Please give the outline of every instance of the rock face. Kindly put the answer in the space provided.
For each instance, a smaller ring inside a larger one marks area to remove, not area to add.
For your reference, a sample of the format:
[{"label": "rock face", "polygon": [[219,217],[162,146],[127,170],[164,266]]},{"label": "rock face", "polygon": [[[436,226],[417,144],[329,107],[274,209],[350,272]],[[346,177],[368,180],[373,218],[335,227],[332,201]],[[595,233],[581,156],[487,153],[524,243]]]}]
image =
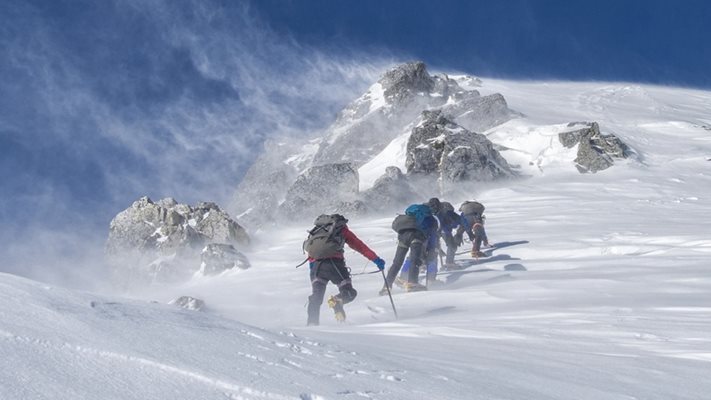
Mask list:
[{"label": "rock face", "polygon": [[407,125],[413,122],[424,109],[442,109],[456,121],[469,129],[487,129],[506,121],[514,115],[500,94],[496,94],[482,97],[477,90],[465,90],[454,80],[445,75],[430,75],[424,63],[420,62],[410,62],[396,67],[386,72],[380,80],[363,96],[352,103],[341,112],[334,124],[330,127],[313,160],[314,165],[346,161],[350,162],[359,167],[380,151],[386,145]]},{"label": "rock face", "polygon": [[428,93],[432,91],[435,86],[435,81],[429,74],[423,62],[410,62],[405,64],[398,66],[386,72],[379,82],[384,89],[385,98],[392,103],[401,103],[411,101],[414,97],[420,93]]},{"label": "rock face", "polygon": [[486,96],[480,96],[479,92],[475,91],[457,92],[453,97],[455,100],[453,104],[444,106],[441,110],[447,115],[451,116],[452,120],[461,126],[471,131],[484,131],[490,128],[501,124],[511,119],[512,115],[517,115],[509,109],[503,95],[497,93]]},{"label": "rock face", "polygon": [[385,174],[376,180],[373,186],[361,194],[364,203],[369,205],[372,210],[380,211],[392,209],[403,204],[414,201],[418,196],[409,183],[405,174],[397,167],[391,166],[386,168]]},{"label": "rock face", "polygon": [[114,267],[115,275],[143,280],[166,281],[182,279],[195,272],[199,266],[199,256],[201,249],[210,243],[223,243],[245,245],[249,244],[249,237],[244,229],[214,203],[202,202],[193,207],[183,204],[179,204],[172,198],[163,199],[154,203],[149,197],[142,197],[125,210],[121,212],[111,221],[106,250],[110,262]]},{"label": "rock face", "polygon": [[358,171],[351,163],[339,163],[312,167],[298,177],[292,186],[288,189],[285,200],[279,207],[278,211],[281,216],[288,219],[303,217],[310,220],[323,213],[340,211],[344,208],[358,209],[362,207],[354,203],[357,199],[358,191]]},{"label": "rock face", "polygon": [[[390,143],[404,132],[409,132],[424,110],[442,110],[452,121],[471,131],[482,131],[503,123],[518,114],[509,109],[502,95],[498,94],[483,96],[475,89],[482,82],[467,76],[452,78],[445,74],[430,74],[423,62],[410,62],[395,67],[389,70],[361,96],[352,102],[339,113],[332,125],[308,142],[284,138],[266,143],[263,153],[252,166],[237,189],[234,200],[229,209],[246,224],[255,226],[272,220],[274,216],[289,216],[289,212],[303,208],[307,197],[313,199],[313,195],[306,196],[296,192],[297,199],[290,198],[290,192],[313,191],[320,194],[321,188],[305,189],[305,175],[310,175],[309,168],[335,164],[350,163],[355,170],[374,158]],[[335,212],[349,210],[361,212],[363,204],[355,202],[348,191],[346,198],[319,205],[321,212]],[[368,208],[380,208],[381,204],[372,204],[364,199]],[[372,193],[364,195],[363,199],[372,197]],[[274,213],[278,205],[280,212]]]},{"label": "rock face", "polygon": [[246,269],[250,268],[250,263],[246,256],[237,250],[232,244],[210,243],[201,251],[201,262],[200,273],[205,276],[216,275],[233,268]]},{"label": "rock face", "polygon": [[437,176],[441,182],[475,181],[488,181],[500,178],[511,177],[515,175],[506,161],[494,147],[492,143],[483,135],[471,132],[447,118],[441,110],[423,112],[421,121],[413,130],[407,145],[407,152],[406,165],[408,175],[421,176]]},{"label": "rock face", "polygon": [[[598,123],[594,122],[592,123],[583,123],[587,127],[577,130],[568,132],[560,133],[559,138],[560,142],[566,147],[571,148],[578,144],[578,149],[577,156],[575,160],[576,166],[580,173],[585,173],[589,172],[594,173],[611,167],[614,163],[614,159],[623,159],[628,157],[630,153],[629,147],[618,138],[613,135],[601,135]],[[571,123],[567,125],[572,127],[581,123]]]}]

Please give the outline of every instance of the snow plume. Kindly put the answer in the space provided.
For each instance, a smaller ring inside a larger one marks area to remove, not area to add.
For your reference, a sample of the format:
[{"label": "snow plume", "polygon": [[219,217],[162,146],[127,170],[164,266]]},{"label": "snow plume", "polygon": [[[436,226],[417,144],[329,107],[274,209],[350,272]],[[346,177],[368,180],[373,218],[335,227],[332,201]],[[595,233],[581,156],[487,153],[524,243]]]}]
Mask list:
[{"label": "snow plume", "polygon": [[83,269],[72,256],[85,253],[87,244],[98,248],[105,240],[110,219],[142,195],[158,198],[171,196],[186,204],[204,200],[225,204],[262,143],[271,135],[305,136],[332,121],[337,111],[368,87],[389,62],[359,54],[328,54],[272,32],[245,3],[142,1],[85,2],[65,1],[42,3],[11,1],[0,6],[0,150],[1,179],[0,184],[0,239],[4,241],[1,271],[11,271],[42,279],[42,260],[66,258],[75,272]]}]

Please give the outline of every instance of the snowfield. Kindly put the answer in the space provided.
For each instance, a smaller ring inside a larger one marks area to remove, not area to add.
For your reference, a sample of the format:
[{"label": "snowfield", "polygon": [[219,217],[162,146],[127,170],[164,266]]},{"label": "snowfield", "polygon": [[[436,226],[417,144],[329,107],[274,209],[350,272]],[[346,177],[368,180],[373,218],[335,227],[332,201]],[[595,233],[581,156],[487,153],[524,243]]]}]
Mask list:
[{"label": "snowfield", "polygon": [[[337,323],[324,303],[320,327],[306,327],[306,302],[310,289],[307,267],[294,268],[302,260],[301,243],[309,226],[283,226],[255,233],[253,249],[246,251],[254,268],[227,272],[214,278],[197,277],[178,287],[156,286],[120,297],[76,292],[0,273],[0,399],[645,399],[711,399],[711,91],[619,83],[518,82],[482,79],[481,94],[500,92],[522,116],[483,133],[507,150],[501,153],[528,178],[483,185],[472,196],[487,205],[487,233],[494,246],[488,258],[473,260],[466,253],[456,256],[465,269],[440,275],[441,284],[426,292],[405,293],[395,286],[392,296],[400,318],[395,318],[388,298],[376,295],[384,282],[372,263],[350,250],[346,256],[359,297],[346,307],[347,323]],[[634,157],[596,174],[579,174],[572,163],[576,153],[557,142],[557,134],[568,122],[597,121],[603,133],[615,133],[637,153]],[[351,229],[390,264],[396,247],[396,234],[389,228],[393,214],[350,220]],[[363,170],[370,185],[388,165],[399,165],[404,140],[398,138]],[[185,310],[165,304],[183,294],[202,298],[208,308],[203,312]],[[464,198],[444,199],[458,205]],[[326,295],[337,292],[331,284]]]}]

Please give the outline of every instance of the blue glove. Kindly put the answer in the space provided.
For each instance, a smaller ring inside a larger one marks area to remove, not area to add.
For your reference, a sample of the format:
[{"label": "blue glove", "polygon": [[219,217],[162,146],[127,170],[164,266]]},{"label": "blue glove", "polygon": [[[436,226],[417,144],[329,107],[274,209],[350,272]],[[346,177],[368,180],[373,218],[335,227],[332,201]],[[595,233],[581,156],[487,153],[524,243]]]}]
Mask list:
[{"label": "blue glove", "polygon": [[385,261],[379,257],[373,260],[374,265],[375,263],[379,270],[384,270],[385,266]]}]

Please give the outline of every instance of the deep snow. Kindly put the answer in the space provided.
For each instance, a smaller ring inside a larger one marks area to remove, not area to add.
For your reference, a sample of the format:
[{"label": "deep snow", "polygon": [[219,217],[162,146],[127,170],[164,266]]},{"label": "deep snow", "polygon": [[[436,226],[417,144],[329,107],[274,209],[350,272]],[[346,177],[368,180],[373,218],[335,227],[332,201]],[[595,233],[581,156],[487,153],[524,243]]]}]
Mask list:
[{"label": "deep snow", "polygon": [[[482,186],[472,196],[486,204],[489,241],[505,245],[491,251],[492,257],[476,261],[461,253],[457,258],[467,269],[439,276],[444,284],[427,292],[407,293],[393,289],[400,319],[395,320],[387,297],[376,296],[383,282],[380,274],[354,275],[358,298],[346,307],[348,323],[338,325],[324,304],[320,327],[305,327],[305,303],[310,290],[307,267],[293,268],[302,260],[301,243],[307,226],[283,226],[258,232],[249,255],[253,268],[210,278],[198,277],[179,287],[154,287],[129,294],[133,300],[70,291],[0,274],[0,399],[147,399],[321,399],[711,399],[711,294],[709,217],[711,205],[711,92],[686,89],[618,83],[518,82],[483,79],[481,94],[502,92],[511,108],[525,115],[484,133],[494,142],[510,149],[501,154],[530,178]],[[576,154],[555,142],[562,125],[575,121],[598,121],[603,132],[616,134],[636,151],[636,157],[596,174],[580,175],[571,163]],[[362,220],[353,218],[349,227],[389,263],[395,250],[395,234],[390,230],[391,214]],[[207,312],[186,311],[164,304],[183,294],[205,299]],[[374,177],[389,164],[401,144],[395,143],[360,175]],[[346,258],[354,274],[373,271],[374,265],[350,250]]]}]

